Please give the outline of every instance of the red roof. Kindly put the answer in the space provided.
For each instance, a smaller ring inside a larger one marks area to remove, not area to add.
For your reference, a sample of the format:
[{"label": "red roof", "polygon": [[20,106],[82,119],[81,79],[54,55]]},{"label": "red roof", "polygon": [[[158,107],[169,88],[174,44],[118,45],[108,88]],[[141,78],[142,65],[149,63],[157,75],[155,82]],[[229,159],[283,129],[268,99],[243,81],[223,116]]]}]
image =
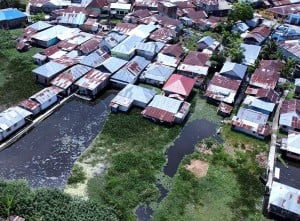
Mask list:
[{"label": "red roof", "polygon": [[176,74],[172,74],[168,80],[165,84],[163,88],[164,91],[166,91],[179,94],[188,97],[193,88],[196,81],[196,80],[182,75]]},{"label": "red roof", "polygon": [[182,56],[184,52],[184,50],[181,45],[182,44],[169,44],[167,45],[163,48],[162,53],[170,56],[176,57],[178,58]]},{"label": "red roof", "polygon": [[144,116],[160,120],[162,122],[173,123],[175,119],[175,115],[172,113],[155,107],[147,106],[142,112],[142,113]]},{"label": "red roof", "polygon": [[264,71],[263,67],[258,69],[254,70],[256,71],[251,75],[250,81],[250,85],[252,85],[258,87],[269,89],[270,88],[274,89],[275,88],[280,77],[280,74],[276,71],[272,70]]},{"label": "red roof", "polygon": [[19,106],[26,108],[25,109],[33,111],[41,105],[39,103],[34,101],[30,99],[26,99],[28,100],[25,100],[19,103]]}]

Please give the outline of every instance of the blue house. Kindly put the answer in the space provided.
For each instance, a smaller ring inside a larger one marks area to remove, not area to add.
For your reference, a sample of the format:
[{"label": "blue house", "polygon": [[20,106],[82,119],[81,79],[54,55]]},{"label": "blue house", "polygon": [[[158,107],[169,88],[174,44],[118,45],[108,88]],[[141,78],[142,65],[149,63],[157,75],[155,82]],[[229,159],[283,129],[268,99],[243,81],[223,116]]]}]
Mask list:
[{"label": "blue house", "polygon": [[13,8],[8,8],[6,9],[1,9],[0,12],[0,28],[2,29],[6,29],[15,28],[20,26],[23,24],[27,23],[27,15],[17,9]]}]

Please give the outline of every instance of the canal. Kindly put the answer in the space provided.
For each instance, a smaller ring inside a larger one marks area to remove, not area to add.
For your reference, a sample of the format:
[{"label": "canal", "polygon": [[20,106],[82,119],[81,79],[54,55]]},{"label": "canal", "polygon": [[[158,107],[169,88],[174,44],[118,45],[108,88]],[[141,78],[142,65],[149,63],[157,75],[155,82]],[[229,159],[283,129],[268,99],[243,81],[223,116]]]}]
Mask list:
[{"label": "canal", "polygon": [[42,186],[63,188],[66,183],[74,162],[77,158],[89,145],[96,136],[101,130],[109,113],[108,106],[110,101],[116,93],[112,91],[108,91],[102,96],[94,102],[87,102],[75,97],[67,102],[46,119],[35,126],[31,131],[16,142],[4,150],[0,152],[0,177],[7,179],[26,179],[31,187],[42,187]]}]

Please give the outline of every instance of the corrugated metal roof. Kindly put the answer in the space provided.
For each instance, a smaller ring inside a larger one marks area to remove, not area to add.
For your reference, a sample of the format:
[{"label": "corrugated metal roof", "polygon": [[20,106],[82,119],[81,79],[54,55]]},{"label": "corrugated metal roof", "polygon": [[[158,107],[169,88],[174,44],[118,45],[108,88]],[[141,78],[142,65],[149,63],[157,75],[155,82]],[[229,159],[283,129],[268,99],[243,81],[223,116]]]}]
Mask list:
[{"label": "corrugated metal roof", "polygon": [[274,89],[276,86],[279,79],[280,75],[277,71],[272,70],[268,71],[264,71],[263,69],[259,68],[255,70],[255,71],[251,76],[249,84],[254,86],[263,88],[268,89]]},{"label": "corrugated metal roof", "polygon": [[146,67],[151,62],[140,56],[136,56],[131,60],[123,67],[111,77],[111,79],[124,82],[131,83],[136,79],[138,78],[141,73]]},{"label": "corrugated metal roof", "polygon": [[27,15],[15,8],[8,8],[4,9],[1,9],[0,12],[0,21],[12,20],[20,18],[24,18],[28,16]]},{"label": "corrugated metal roof", "polygon": [[183,102],[172,98],[171,98],[160,95],[155,95],[153,99],[148,106],[160,109],[175,114],[178,112],[182,103]]},{"label": "corrugated metal roof", "polygon": [[60,25],[56,25],[56,26],[51,27],[32,36],[32,38],[39,40],[46,41],[48,41],[61,35],[73,29]]},{"label": "corrugated metal roof", "polygon": [[167,43],[171,41],[176,38],[177,34],[175,31],[164,27],[165,28],[160,28],[156,30],[152,33],[151,32],[150,39],[152,40],[160,42]]},{"label": "corrugated metal roof", "polygon": [[30,99],[34,99],[35,100],[41,104],[47,103],[50,99],[56,96],[63,91],[59,88],[55,86],[51,86],[46,88],[45,88],[37,93],[31,96]]},{"label": "corrugated metal roof", "polygon": [[76,82],[75,84],[80,87],[86,88],[90,90],[94,90],[96,88],[104,82],[110,77],[110,74],[108,73],[104,73],[95,69],[93,69],[90,71]]},{"label": "corrugated metal roof", "polygon": [[248,65],[254,65],[256,60],[257,59],[261,49],[261,46],[247,44],[241,43],[241,48],[244,50],[243,53],[245,57],[243,60],[243,64]]},{"label": "corrugated metal roof", "polygon": [[131,4],[119,3],[111,3],[110,6],[111,11],[112,9],[117,10],[130,10],[131,8]]},{"label": "corrugated metal roof", "polygon": [[128,61],[118,58],[114,57],[111,57],[109,58],[103,62],[102,62],[101,66],[105,67],[110,73],[114,73],[126,64]]},{"label": "corrugated metal roof", "polygon": [[157,26],[152,24],[146,24],[148,25],[141,24],[139,25],[128,33],[129,36],[135,35],[140,37],[144,39],[145,39],[150,36],[150,35],[153,31],[157,29]]},{"label": "corrugated metal roof", "polygon": [[133,51],[135,50],[135,46],[140,42],[143,42],[144,40],[144,38],[134,35],[128,37],[127,38],[111,50],[113,54],[114,53],[129,54]]},{"label": "corrugated metal roof", "polygon": [[104,54],[102,50],[98,50],[88,55],[81,60],[80,63],[87,66],[95,68],[99,66],[106,60],[111,57],[110,56],[109,53],[105,52]]},{"label": "corrugated metal roof", "polygon": [[180,62],[180,58],[169,56],[162,53],[159,53],[156,58],[156,61],[161,64],[169,66],[176,68],[179,64]]},{"label": "corrugated metal roof", "polygon": [[129,84],[128,83],[118,94],[118,96],[120,96],[128,98],[128,99],[148,104],[153,97],[155,96],[156,92],[154,89],[151,89],[135,85]]},{"label": "corrugated metal roof", "polygon": [[188,97],[191,92],[195,84],[196,80],[182,75],[176,74],[172,74],[163,87],[163,90],[166,91],[173,93],[174,93]]},{"label": "corrugated metal roof", "polygon": [[233,77],[238,78],[242,80],[243,79],[245,75],[247,70],[247,66],[241,64],[230,62],[225,62],[220,72],[220,74],[227,74]]},{"label": "corrugated metal roof", "polygon": [[67,66],[56,62],[51,61],[43,65],[38,67],[32,71],[32,72],[36,74],[41,75],[48,78],[55,75],[56,74],[62,71],[67,68]]},{"label": "corrugated metal roof", "polygon": [[82,25],[85,21],[87,17],[86,14],[82,13],[83,12],[76,13],[72,13],[66,12],[68,13],[63,13],[62,15],[57,18],[59,23],[62,24],[80,25]]},{"label": "corrugated metal roof", "polygon": [[300,214],[300,198],[299,200],[300,194],[300,190],[280,183],[275,181],[273,181],[269,200],[269,204],[273,205],[296,214]]},{"label": "corrugated metal roof", "polygon": [[264,101],[253,96],[247,95],[247,96],[244,101],[243,104],[244,104],[250,107],[258,108],[262,110],[267,110],[265,111],[271,112],[273,111],[276,104],[274,103]]},{"label": "corrugated metal roof", "polygon": [[148,65],[146,71],[143,72],[141,76],[141,78],[151,79],[154,80],[162,82],[162,83],[166,81],[171,75],[175,70],[175,68],[174,68],[160,64],[156,63],[152,63]]},{"label": "corrugated metal roof", "polygon": [[37,22],[32,24],[26,27],[25,29],[30,28],[35,29],[33,30],[39,31],[52,27],[52,25],[44,21],[39,21]]},{"label": "corrugated metal roof", "polygon": [[173,123],[175,120],[175,114],[161,109],[155,107],[147,106],[142,112],[143,115],[148,117],[157,119],[161,121],[162,122]]},{"label": "corrugated metal roof", "polygon": [[30,99],[27,99],[22,101],[17,105],[24,108],[25,108],[25,109],[33,111],[41,105],[39,103],[34,101]]},{"label": "corrugated metal roof", "polygon": [[296,99],[291,99],[293,100],[285,100],[282,105],[280,112],[280,118],[279,123],[280,125],[284,125],[295,128],[300,129],[300,100]]},{"label": "corrugated metal roof", "polygon": [[287,143],[286,146],[286,150],[292,153],[294,153],[300,155],[300,134],[299,132],[291,131],[291,129],[288,133]]},{"label": "corrugated metal roof", "polygon": [[62,73],[57,77],[50,82],[51,84],[61,88],[63,89],[67,89],[69,87],[77,80],[91,70],[91,68],[83,65],[78,64],[74,66],[67,70]]},{"label": "corrugated metal roof", "polygon": [[183,62],[184,64],[198,66],[210,66],[210,59],[209,61],[210,56],[209,54],[201,52],[195,51],[190,51],[186,57],[185,58]]},{"label": "corrugated metal roof", "polygon": [[[102,37],[98,36],[92,36],[94,37],[90,39],[79,46],[78,49],[79,50],[83,53],[86,54],[88,54],[98,48],[98,46],[102,39]],[[98,49],[103,51],[105,50],[102,49]]]},{"label": "corrugated metal roof", "polygon": [[15,124],[27,117],[31,115],[32,115],[32,113],[20,107],[16,106],[14,107],[8,108],[8,109],[0,113],[0,129],[5,130],[6,130]]}]

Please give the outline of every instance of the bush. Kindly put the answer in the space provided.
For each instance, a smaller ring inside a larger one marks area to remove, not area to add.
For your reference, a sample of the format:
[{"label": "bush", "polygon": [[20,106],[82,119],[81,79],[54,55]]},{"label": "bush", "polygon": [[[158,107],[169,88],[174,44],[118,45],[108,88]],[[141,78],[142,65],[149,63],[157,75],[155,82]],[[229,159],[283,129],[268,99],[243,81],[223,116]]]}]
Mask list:
[{"label": "bush", "polygon": [[73,184],[82,183],[86,180],[86,176],[84,172],[83,167],[77,164],[75,164],[68,179],[68,184]]}]

